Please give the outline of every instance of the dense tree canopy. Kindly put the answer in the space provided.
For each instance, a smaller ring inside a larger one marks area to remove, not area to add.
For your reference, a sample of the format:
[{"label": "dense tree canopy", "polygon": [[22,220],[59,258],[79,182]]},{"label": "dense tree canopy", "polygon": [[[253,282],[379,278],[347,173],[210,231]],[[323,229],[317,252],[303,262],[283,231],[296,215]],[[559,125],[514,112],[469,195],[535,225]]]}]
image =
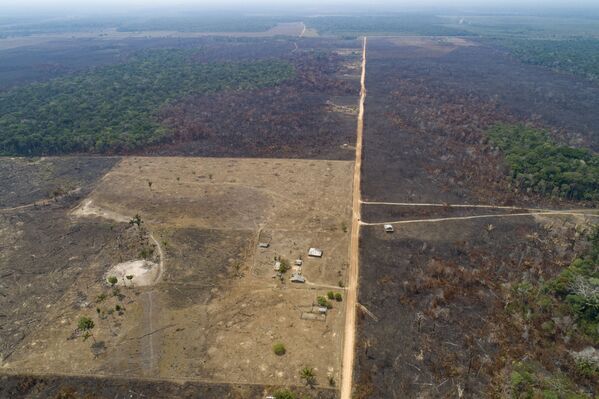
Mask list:
[{"label": "dense tree canopy", "polygon": [[159,142],[168,137],[168,131],[157,122],[155,115],[162,106],[188,96],[222,90],[243,90],[274,85],[293,76],[293,67],[285,62],[273,61],[263,61],[247,63],[200,63],[194,60],[195,51],[189,50],[154,50],[141,53],[125,64],[105,67],[43,83],[32,84],[0,93],[0,154],[36,155],[75,152],[123,152],[145,145]]},{"label": "dense tree canopy", "polygon": [[525,63],[544,66],[560,72],[565,72],[584,77],[595,81],[599,80],[599,40],[595,39],[542,40],[512,39],[500,42],[511,51],[513,55]]},{"label": "dense tree canopy", "polygon": [[404,14],[402,15],[380,16],[318,16],[305,19],[306,24],[322,33],[345,34],[390,33],[405,35],[423,35],[440,36],[471,35],[471,33],[462,29],[457,29],[445,26],[447,21],[439,17],[428,15]]},{"label": "dense tree canopy", "polygon": [[505,154],[515,180],[520,186],[532,188],[535,192],[572,199],[599,200],[599,156],[593,154],[589,150],[557,145],[543,131],[521,125],[508,125],[500,124],[491,128],[488,133],[491,139]]}]

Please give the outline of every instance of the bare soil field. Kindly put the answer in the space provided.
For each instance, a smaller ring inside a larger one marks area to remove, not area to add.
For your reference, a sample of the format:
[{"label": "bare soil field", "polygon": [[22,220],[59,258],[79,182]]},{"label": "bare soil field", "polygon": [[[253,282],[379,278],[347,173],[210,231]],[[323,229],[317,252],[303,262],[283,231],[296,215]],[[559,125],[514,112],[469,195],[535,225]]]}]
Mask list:
[{"label": "bare soil field", "polygon": [[[303,386],[299,371],[304,367],[314,367],[318,389],[311,392],[318,397],[329,397],[329,378],[339,381],[345,307],[336,300],[324,315],[315,306],[317,297],[331,291],[345,293],[339,285],[345,283],[348,251],[352,162],[337,161],[213,158],[124,158],[103,177],[88,196],[75,203],[14,211],[7,217],[23,219],[23,223],[4,222],[7,236],[22,237],[2,262],[32,277],[30,285],[22,280],[8,286],[7,305],[20,302],[27,288],[38,301],[29,308],[11,313],[6,325],[26,325],[16,340],[12,330],[2,329],[11,344],[3,354],[2,371],[9,374],[65,374],[65,384],[73,383],[69,376],[126,376],[204,383],[260,384],[267,386]],[[107,271],[116,264],[143,259],[161,267],[153,285],[137,285],[135,276],[112,287],[105,280]],[[290,283],[294,260],[301,258],[305,284]],[[95,324],[88,339],[76,325],[82,315],[91,318]],[[279,278],[274,268],[276,259],[292,267]],[[308,258],[309,247],[322,248],[323,258]],[[53,392],[42,379],[34,384],[47,396]],[[281,356],[273,354],[273,344],[283,343],[287,352]],[[28,260],[38,246],[49,252],[33,261]],[[231,386],[227,397],[246,397]],[[35,305],[40,316],[31,320]],[[259,248],[258,242],[268,242],[268,248]],[[55,265],[65,263],[64,269],[56,270]],[[33,228],[36,216],[43,219]],[[246,387],[248,393],[259,388]],[[55,212],[52,216],[38,212]]]}]

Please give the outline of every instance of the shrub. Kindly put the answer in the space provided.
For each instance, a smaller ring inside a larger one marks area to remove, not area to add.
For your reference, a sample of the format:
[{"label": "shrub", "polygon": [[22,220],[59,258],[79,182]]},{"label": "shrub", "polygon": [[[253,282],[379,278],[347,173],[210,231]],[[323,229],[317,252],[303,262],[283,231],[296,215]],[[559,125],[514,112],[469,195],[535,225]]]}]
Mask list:
[{"label": "shrub", "polygon": [[316,382],[314,369],[310,367],[305,367],[300,370],[300,378],[304,380],[308,386],[314,386]]},{"label": "shrub", "polygon": [[277,343],[273,345],[273,349],[274,353],[278,356],[281,356],[285,354],[286,353],[286,349],[283,343]]},{"label": "shrub", "polygon": [[328,382],[331,387],[335,386],[336,382],[334,377],[333,375],[329,375],[328,378]]},{"label": "shrub", "polygon": [[283,273],[287,272],[290,268],[290,263],[287,259],[283,258],[281,259],[280,260],[280,267],[279,271],[282,273]]},{"label": "shrub", "polygon": [[117,277],[115,276],[109,276],[107,279],[108,283],[112,286],[116,285],[118,281]]},{"label": "shrub", "polygon": [[280,390],[274,393],[274,395],[273,395],[275,399],[296,399],[297,397],[295,394],[290,391],[286,389],[284,390]]},{"label": "shrub", "polygon": [[338,292],[336,293],[335,294],[335,300],[339,302],[343,301],[342,300],[342,294]]},{"label": "shrub", "polygon": [[330,309],[332,308],[332,304],[324,297],[322,296],[318,296],[317,298],[317,302],[319,306],[324,307],[328,308],[326,309]]},{"label": "shrub", "polygon": [[576,371],[579,375],[590,378],[595,378],[599,377],[599,365],[591,359],[582,357],[575,360],[576,367]]},{"label": "shrub", "polygon": [[[138,214],[136,214],[129,222],[130,225],[137,225],[139,228],[143,222],[140,215]],[[150,186],[151,188],[151,184],[150,182]]]},{"label": "shrub", "polygon": [[327,294],[328,299],[333,300],[335,297],[335,295],[333,291],[329,291]]},{"label": "shrub", "polygon": [[83,316],[79,318],[78,322],[78,326],[79,330],[83,331],[87,331],[93,329],[95,325],[92,319],[88,317],[84,316]]}]

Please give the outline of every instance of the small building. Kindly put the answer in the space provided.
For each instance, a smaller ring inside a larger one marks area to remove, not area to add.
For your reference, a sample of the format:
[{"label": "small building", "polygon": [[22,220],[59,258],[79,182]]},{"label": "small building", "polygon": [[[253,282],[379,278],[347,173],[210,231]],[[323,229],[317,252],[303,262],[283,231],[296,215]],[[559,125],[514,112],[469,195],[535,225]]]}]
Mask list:
[{"label": "small building", "polygon": [[295,266],[302,266],[303,262],[301,259],[296,259],[295,262]]},{"label": "small building", "polygon": [[291,276],[290,280],[291,282],[296,283],[305,283],[305,279],[302,275],[295,273]]},{"label": "small building", "polygon": [[281,269],[281,262],[277,261],[276,261],[274,266],[274,270],[276,271],[280,271]]},{"label": "small building", "polygon": [[385,232],[389,233],[393,233],[394,232],[394,228],[393,225],[389,224],[385,224],[384,227]]},{"label": "small building", "polygon": [[308,252],[308,255],[312,257],[322,257],[323,253],[323,251],[317,248],[310,248]]},{"label": "small building", "polygon": [[263,248],[267,248],[269,247],[269,243],[264,242],[260,242],[258,245],[258,247]]},{"label": "small building", "polygon": [[318,312],[321,314],[326,314],[328,310],[327,307],[318,307]]}]

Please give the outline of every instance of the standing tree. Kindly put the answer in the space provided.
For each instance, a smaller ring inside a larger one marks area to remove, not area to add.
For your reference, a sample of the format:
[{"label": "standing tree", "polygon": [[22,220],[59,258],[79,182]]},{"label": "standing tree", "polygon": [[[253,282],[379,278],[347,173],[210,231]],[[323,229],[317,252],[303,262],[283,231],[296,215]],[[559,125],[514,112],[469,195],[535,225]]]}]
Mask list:
[{"label": "standing tree", "polygon": [[108,283],[113,287],[117,284],[118,280],[116,276],[109,276],[107,279]]},{"label": "standing tree", "polygon": [[88,317],[84,316],[83,316],[79,318],[78,323],[78,328],[82,333],[83,331],[83,337],[84,341],[88,339],[90,336],[95,340],[92,335],[91,332],[95,325],[92,319]]}]

